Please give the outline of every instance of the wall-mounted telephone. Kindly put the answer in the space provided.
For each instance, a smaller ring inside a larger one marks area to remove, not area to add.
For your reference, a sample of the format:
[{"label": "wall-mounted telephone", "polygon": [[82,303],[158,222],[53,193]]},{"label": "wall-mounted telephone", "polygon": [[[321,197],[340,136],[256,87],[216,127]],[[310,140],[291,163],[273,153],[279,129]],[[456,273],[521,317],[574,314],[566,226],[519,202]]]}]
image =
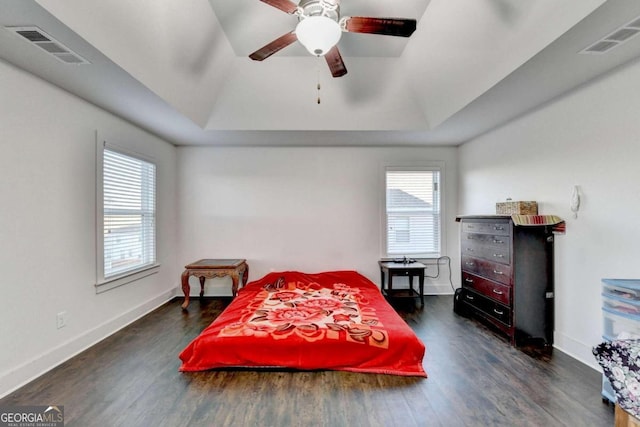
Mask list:
[{"label": "wall-mounted telephone", "polygon": [[580,208],[580,197],[579,188],[578,186],[574,186],[573,191],[571,197],[570,207],[572,212],[574,213],[574,218],[578,218],[578,212]]}]

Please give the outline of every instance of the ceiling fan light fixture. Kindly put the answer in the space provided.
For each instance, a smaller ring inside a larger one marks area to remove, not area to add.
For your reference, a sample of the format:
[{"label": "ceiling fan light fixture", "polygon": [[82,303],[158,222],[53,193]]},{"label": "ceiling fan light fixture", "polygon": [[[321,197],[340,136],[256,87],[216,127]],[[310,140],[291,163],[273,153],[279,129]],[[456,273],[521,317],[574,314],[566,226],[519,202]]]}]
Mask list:
[{"label": "ceiling fan light fixture", "polygon": [[301,20],[298,24],[295,32],[297,37],[300,42],[312,55],[319,56],[323,56],[340,41],[342,30],[337,21],[325,16],[309,16]]}]

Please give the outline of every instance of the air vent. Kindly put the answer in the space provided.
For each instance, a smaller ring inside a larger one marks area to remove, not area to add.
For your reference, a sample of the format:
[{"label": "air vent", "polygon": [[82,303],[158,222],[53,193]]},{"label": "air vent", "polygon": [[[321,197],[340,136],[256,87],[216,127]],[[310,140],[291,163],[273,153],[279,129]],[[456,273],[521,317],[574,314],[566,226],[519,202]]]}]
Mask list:
[{"label": "air vent", "polygon": [[592,45],[587,48],[580,53],[590,53],[599,54],[604,53],[613,48],[616,47],[619,43],[612,41],[599,41]]},{"label": "air vent", "polygon": [[34,26],[28,27],[6,27],[6,29],[15,33],[36,46],[42,49],[60,61],[67,64],[89,64],[90,62],[61,43],[39,28]]},{"label": "air vent", "polygon": [[640,17],[637,17],[629,23],[618,28],[611,33],[579,52],[581,54],[603,54],[625,43],[640,33]]}]

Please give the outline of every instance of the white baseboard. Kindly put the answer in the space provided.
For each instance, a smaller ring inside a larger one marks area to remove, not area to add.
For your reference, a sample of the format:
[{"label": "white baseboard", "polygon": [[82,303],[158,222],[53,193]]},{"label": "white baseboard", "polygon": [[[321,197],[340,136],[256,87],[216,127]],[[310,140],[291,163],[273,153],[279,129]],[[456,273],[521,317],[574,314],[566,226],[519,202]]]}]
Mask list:
[{"label": "white baseboard", "polygon": [[562,332],[554,331],[554,347],[566,354],[602,373],[602,370],[592,353],[592,346],[578,341],[565,335]]},{"label": "white baseboard", "polygon": [[454,291],[449,283],[441,284],[429,284],[425,283],[424,290],[424,295],[453,295]]},{"label": "white baseboard", "polygon": [[12,369],[0,374],[0,398],[5,396],[73,357],[152,311],[176,296],[178,288],[168,290],[120,315],[101,324],[92,329],[53,348],[47,352],[35,357]]}]

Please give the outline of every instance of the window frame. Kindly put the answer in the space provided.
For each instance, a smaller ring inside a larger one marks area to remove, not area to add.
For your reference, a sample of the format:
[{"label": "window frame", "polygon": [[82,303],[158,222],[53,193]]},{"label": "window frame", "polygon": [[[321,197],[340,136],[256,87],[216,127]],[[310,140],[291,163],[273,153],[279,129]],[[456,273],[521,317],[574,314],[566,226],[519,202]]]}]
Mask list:
[{"label": "window frame", "polygon": [[444,219],[445,217],[445,162],[437,161],[428,161],[430,162],[408,163],[392,163],[382,164],[380,169],[381,189],[382,194],[380,206],[380,221],[381,225],[380,254],[381,259],[393,259],[401,257],[402,255],[388,253],[388,226],[387,203],[387,171],[414,171],[439,172],[438,190],[439,202],[439,222],[438,224],[440,237],[439,242],[439,251],[431,253],[406,254],[407,257],[419,260],[436,259],[442,256],[446,251],[446,231]]},{"label": "window frame", "polygon": [[[158,163],[152,158],[116,144],[108,142],[97,131],[96,144],[96,238],[96,280],[95,287],[98,294],[123,285],[131,283],[158,272],[160,265],[157,259],[157,249],[158,235],[157,231],[158,179]],[[104,259],[105,261],[104,222],[104,153],[106,149],[110,151],[139,160],[153,164],[155,168],[154,199],[154,205],[153,209],[154,221],[153,227],[154,233],[154,249],[153,261],[138,268],[110,276],[105,278]]]}]

